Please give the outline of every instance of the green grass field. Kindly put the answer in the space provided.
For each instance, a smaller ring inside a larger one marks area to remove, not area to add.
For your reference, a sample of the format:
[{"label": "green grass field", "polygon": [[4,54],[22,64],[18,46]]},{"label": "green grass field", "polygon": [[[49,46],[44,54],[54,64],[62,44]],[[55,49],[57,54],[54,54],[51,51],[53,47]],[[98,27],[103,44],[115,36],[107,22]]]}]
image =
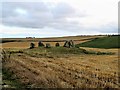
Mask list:
[{"label": "green grass field", "polygon": [[108,49],[113,48],[120,48],[120,45],[118,44],[120,41],[120,36],[106,36],[108,37],[98,38],[94,39],[90,41],[79,44],[75,45],[78,47],[86,47],[99,48],[104,48]]}]

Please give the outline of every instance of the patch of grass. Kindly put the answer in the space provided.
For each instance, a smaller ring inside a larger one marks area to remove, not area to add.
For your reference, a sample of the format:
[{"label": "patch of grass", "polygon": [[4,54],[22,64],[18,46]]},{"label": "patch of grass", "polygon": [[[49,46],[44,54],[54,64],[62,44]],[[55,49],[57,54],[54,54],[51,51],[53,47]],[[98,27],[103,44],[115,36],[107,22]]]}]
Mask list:
[{"label": "patch of grass", "polygon": [[79,44],[76,45],[76,47],[86,47],[99,48],[104,48],[108,49],[113,48],[120,48],[119,41],[120,43],[120,36],[106,36],[108,37],[96,38],[90,41]]},{"label": "patch of grass", "polygon": [[3,67],[2,70],[2,76],[3,82],[2,80],[3,84],[2,83],[3,87],[4,88],[5,88],[4,85],[8,85],[7,89],[8,88],[24,88],[25,86],[20,83],[20,82],[15,79],[15,77],[13,77],[13,75],[14,73]]},{"label": "patch of grass", "polygon": [[26,54],[27,54],[33,57],[47,57],[51,58],[58,57],[67,57],[67,55],[70,56],[68,55],[73,55],[88,54],[103,55],[111,55],[115,53],[107,52],[102,52],[88,51],[84,49],[78,48],[73,48],[59,47],[53,47],[49,48],[39,47],[40,48],[27,49],[22,52]]},{"label": "patch of grass", "polygon": [[89,54],[102,55],[112,55],[116,53],[110,52],[103,52],[97,51],[99,52],[93,51],[88,51],[84,49],[82,49],[84,54]]},{"label": "patch of grass", "polygon": [[116,53],[108,52],[98,52],[95,54],[100,55],[112,55]]},{"label": "patch of grass", "polygon": [[83,49],[77,48],[73,48],[59,47],[52,47],[54,48],[47,49],[47,53],[48,52],[55,54],[81,54],[83,51]]},{"label": "patch of grass", "polygon": [[52,47],[50,48],[38,47],[39,48],[27,49],[22,52],[33,53],[39,54],[37,53],[42,54],[80,54],[84,53],[85,49],[77,48],[73,48],[59,47]]},{"label": "patch of grass", "polygon": [[77,48],[73,48],[59,47],[52,47],[50,48],[38,47],[39,48],[27,49],[22,52],[24,53],[34,57],[50,57],[51,58],[56,57],[60,57],[73,54],[83,54],[83,49]]},{"label": "patch of grass", "polygon": [[[2,81],[3,83],[2,84],[3,88],[20,88],[24,86],[25,85],[23,85],[17,80],[16,79],[14,76],[14,74],[11,70],[10,72],[10,69],[5,67],[8,63],[9,65],[10,59],[10,54],[11,52],[10,51],[2,50],[2,54],[1,52],[2,56]],[[15,52],[14,51],[14,53],[15,53]],[[17,51],[17,53],[18,53],[18,52]],[[19,53],[20,53],[20,52],[19,51]]]},{"label": "patch of grass", "polygon": [[12,53],[10,54],[15,53],[23,53],[23,51],[21,50],[17,50],[19,51],[9,51],[9,53]]}]

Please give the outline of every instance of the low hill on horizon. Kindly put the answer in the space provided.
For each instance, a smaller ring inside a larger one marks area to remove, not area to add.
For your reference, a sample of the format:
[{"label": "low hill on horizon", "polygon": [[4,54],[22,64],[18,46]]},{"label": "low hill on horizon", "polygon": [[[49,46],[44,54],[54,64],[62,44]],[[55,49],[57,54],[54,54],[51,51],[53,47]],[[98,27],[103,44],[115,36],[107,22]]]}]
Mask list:
[{"label": "low hill on horizon", "polygon": [[75,45],[78,47],[86,47],[99,48],[103,48],[107,49],[114,48],[120,48],[119,41],[120,43],[120,36],[106,36],[108,37],[96,38],[90,41],[82,43]]},{"label": "low hill on horizon", "polygon": [[97,36],[93,35],[91,36],[87,36],[83,35],[85,36],[70,36],[60,37],[56,37],[42,38],[2,38],[0,41],[0,43],[15,42],[23,42],[30,41],[34,42],[39,41],[50,41],[54,42],[58,41],[59,42],[63,42],[67,40],[72,40],[76,41],[77,39],[77,41],[82,40],[87,40],[85,39],[89,40],[93,39],[97,37],[105,37],[103,36],[95,35]]}]

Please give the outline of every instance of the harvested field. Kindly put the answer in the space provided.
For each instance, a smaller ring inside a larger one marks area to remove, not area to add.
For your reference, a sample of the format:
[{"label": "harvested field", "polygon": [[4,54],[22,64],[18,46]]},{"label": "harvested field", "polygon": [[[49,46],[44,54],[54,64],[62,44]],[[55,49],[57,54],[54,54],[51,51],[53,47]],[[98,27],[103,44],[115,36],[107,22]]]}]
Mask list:
[{"label": "harvested field", "polygon": [[106,37],[104,36],[69,36],[67,37],[57,37],[51,38],[53,37],[49,38],[2,38],[1,40],[6,43],[6,42],[10,42],[8,41],[13,42],[11,41],[16,42],[22,42],[25,41],[23,42],[34,41],[38,41],[36,42],[41,41],[58,41],[71,40],[71,39],[74,40],[79,40],[83,39],[81,40],[86,39],[90,39],[98,37]]},{"label": "harvested field", "polygon": [[[59,88],[102,88],[100,87],[107,88],[116,88],[120,87],[118,81],[118,58],[117,53],[116,51],[114,55],[105,55],[85,54],[64,54],[57,56],[49,54],[48,53],[47,51],[45,56],[45,53],[36,51],[36,49],[34,50],[35,49],[26,51],[26,50],[21,53],[17,52],[18,53],[13,53],[10,58],[10,63],[9,61],[6,65],[5,63],[5,67],[10,69],[14,74],[16,78],[18,78],[19,81],[27,87],[29,87],[33,88],[38,87]],[[36,53],[36,55],[32,56],[30,55],[34,55],[31,53]],[[38,55],[43,55],[40,57],[36,56]],[[28,53],[26,52],[29,51]],[[32,54],[27,54],[30,53]]]},{"label": "harvested field", "polygon": [[[31,42],[7,42],[9,43],[4,43],[0,46],[3,48],[20,48],[18,49],[25,48],[29,48]],[[50,43],[51,46],[56,46],[54,45],[58,42],[43,42],[44,46],[46,43]],[[76,44],[84,42],[88,41],[87,40],[85,41],[75,41],[74,43]],[[35,47],[38,47],[38,42],[33,42],[35,45]],[[63,46],[64,44],[64,42],[59,42],[60,46]]]},{"label": "harvested field", "polygon": [[[0,44],[4,47],[1,48],[4,49],[9,58],[5,59],[3,63],[3,73],[4,71],[3,78],[3,87],[7,87],[4,85],[8,85],[8,87],[13,87],[18,88],[22,87],[27,88],[120,88],[120,85],[118,81],[119,76],[118,75],[119,71],[118,66],[118,50],[120,49],[115,48],[117,49],[109,48],[111,49],[93,48],[84,47],[76,48],[55,47],[52,46],[55,46],[56,40],[65,40],[65,38],[54,38],[50,39],[43,39],[47,41],[42,42],[45,43],[43,44],[50,43],[52,47],[50,48],[38,47],[38,41],[41,39],[37,39],[34,41],[22,39],[15,39],[20,41],[11,42],[7,42]],[[77,44],[91,40],[90,38],[84,37],[78,39],[78,37],[72,38],[74,37],[70,38],[66,38],[70,40],[70,39],[74,40],[74,43]],[[29,50],[29,46],[31,42],[35,43],[35,48]],[[60,45],[64,45],[64,41],[59,41]]]}]

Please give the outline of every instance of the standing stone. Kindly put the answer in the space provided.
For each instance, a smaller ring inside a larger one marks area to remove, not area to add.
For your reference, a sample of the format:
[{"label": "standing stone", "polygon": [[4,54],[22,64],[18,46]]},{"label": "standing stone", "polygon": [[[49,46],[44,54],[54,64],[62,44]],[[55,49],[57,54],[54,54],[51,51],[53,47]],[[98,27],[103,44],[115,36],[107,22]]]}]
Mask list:
[{"label": "standing stone", "polygon": [[74,42],[71,40],[67,41],[65,41],[65,43],[63,47],[68,47],[69,48],[74,47]]},{"label": "standing stone", "polygon": [[65,41],[63,48],[64,47],[69,47],[68,42],[69,41]]},{"label": "standing stone", "polygon": [[30,49],[34,48],[35,46],[35,44],[34,43],[30,43]]},{"label": "standing stone", "polygon": [[46,48],[51,48],[51,46],[48,42],[46,45]]},{"label": "standing stone", "polygon": [[39,40],[38,47],[44,47],[44,44],[40,41]]},{"label": "standing stone", "polygon": [[74,43],[73,40],[70,40],[70,47],[74,47]]},{"label": "standing stone", "polygon": [[57,47],[61,46],[60,45],[58,42],[54,45]]}]

